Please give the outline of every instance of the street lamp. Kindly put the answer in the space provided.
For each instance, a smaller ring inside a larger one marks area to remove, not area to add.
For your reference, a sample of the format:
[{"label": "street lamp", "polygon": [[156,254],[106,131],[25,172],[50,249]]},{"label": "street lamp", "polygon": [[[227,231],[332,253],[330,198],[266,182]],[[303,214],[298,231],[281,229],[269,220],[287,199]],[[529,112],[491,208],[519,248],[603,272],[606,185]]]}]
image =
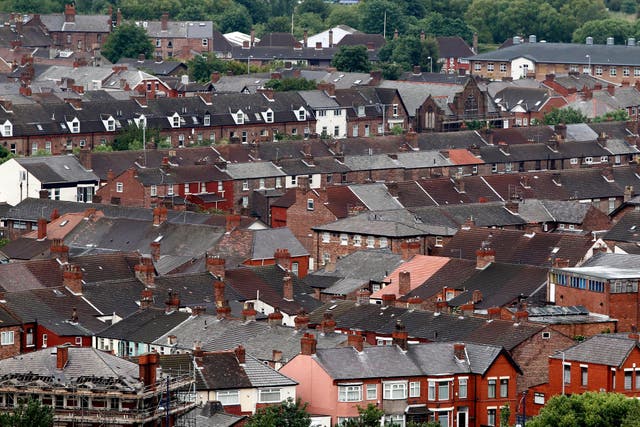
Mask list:
[{"label": "street lamp", "polygon": [[432,63],[433,58],[430,55],[428,58],[430,62],[430,73],[432,73],[433,72]]},{"label": "street lamp", "polygon": [[250,74],[250,59],[254,57],[251,55],[250,54],[247,58],[247,74]]},{"label": "street lamp", "polygon": [[591,58],[589,54],[585,55],[585,56],[588,60],[588,74],[590,75],[592,74],[591,69]]}]

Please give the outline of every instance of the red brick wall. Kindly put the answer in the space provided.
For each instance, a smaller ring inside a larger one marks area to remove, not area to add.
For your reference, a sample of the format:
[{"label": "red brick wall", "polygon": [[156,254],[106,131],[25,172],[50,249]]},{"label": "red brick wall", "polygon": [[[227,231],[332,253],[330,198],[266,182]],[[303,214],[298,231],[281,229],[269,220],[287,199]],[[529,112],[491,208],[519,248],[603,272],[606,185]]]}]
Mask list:
[{"label": "red brick wall", "polygon": [[5,332],[13,331],[14,340],[13,344],[4,345],[0,345],[0,359],[4,359],[15,356],[21,353],[21,330],[20,326],[8,326],[0,329],[0,331]]},{"label": "red brick wall", "polygon": [[[298,262],[298,278],[304,278],[308,274],[309,268],[309,257],[305,256],[298,257],[291,257],[291,263]],[[255,266],[275,265],[275,259],[265,259],[263,260],[247,260],[243,262],[244,265]]]},{"label": "red brick wall", "polygon": [[[314,249],[314,243],[313,232],[310,227],[331,222],[337,219],[333,213],[323,204],[327,201],[326,190],[321,189],[314,191],[303,191],[297,188],[296,193],[296,201],[292,206],[287,209],[286,218],[287,225],[294,235],[302,244],[309,253],[313,255]],[[307,200],[311,198],[314,202],[314,210],[307,210]]]},{"label": "red brick wall", "polygon": [[[510,424],[513,424],[515,420],[515,411],[519,398],[517,394],[517,379],[516,370],[504,354],[498,357],[498,358],[482,377],[477,377],[476,382],[476,418],[475,416],[476,425],[487,424],[487,407],[497,407],[496,416],[496,424],[499,424],[500,414],[500,408],[509,403],[511,410]],[[509,376],[508,391],[508,398],[500,398],[500,377],[505,377]],[[488,398],[488,382],[490,377],[496,377],[496,398]]]},{"label": "red brick wall", "polygon": [[[113,198],[119,198],[121,206],[140,207],[150,207],[150,202],[143,186],[138,180],[136,171],[133,169],[128,169],[118,176],[112,181],[108,181],[107,183],[97,190],[96,195],[102,197],[102,202],[109,204]],[[123,185],[123,192],[117,192],[117,185],[120,181]]]}]

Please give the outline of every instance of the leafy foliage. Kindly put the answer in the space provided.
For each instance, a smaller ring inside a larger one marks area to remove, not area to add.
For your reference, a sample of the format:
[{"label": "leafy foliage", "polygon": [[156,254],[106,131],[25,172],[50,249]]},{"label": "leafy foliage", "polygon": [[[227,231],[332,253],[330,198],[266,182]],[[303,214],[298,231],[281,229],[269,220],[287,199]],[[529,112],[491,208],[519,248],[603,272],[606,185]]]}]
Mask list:
[{"label": "leafy foliage", "polygon": [[107,59],[113,63],[117,62],[121,58],[137,58],[139,54],[143,54],[147,57],[152,57],[154,48],[144,29],[133,24],[127,24],[121,25],[114,29],[105,42],[102,49],[102,53]]},{"label": "leafy foliage", "polygon": [[306,411],[307,404],[302,404],[299,398],[295,403],[291,397],[288,400],[283,402],[279,405],[275,405],[260,409],[251,417],[245,425],[247,427],[309,427],[311,423],[311,419]]},{"label": "leafy foliage", "polygon": [[583,113],[578,110],[571,108],[563,108],[561,109],[553,108],[549,113],[545,114],[543,119],[543,123],[547,125],[555,125],[563,123],[565,124],[582,123],[587,122],[587,117]]},{"label": "leafy foliage", "polygon": [[4,413],[0,414],[0,426],[21,427],[48,427],[53,426],[53,411],[51,407],[41,405],[39,401],[31,400],[25,404],[21,402],[17,408],[11,413]]},{"label": "leafy foliage", "polygon": [[433,65],[433,72],[437,71],[438,63],[438,49],[436,40],[432,37],[428,37],[423,41],[417,36],[406,36],[390,41],[380,50],[378,55],[380,60],[398,64],[405,70],[411,70],[413,66],[418,65],[424,70],[429,70]]},{"label": "leafy foliage", "polygon": [[358,406],[357,407],[359,413],[359,417],[354,419],[350,419],[343,422],[338,426],[343,427],[376,427],[380,426],[380,420],[385,413],[375,405],[370,403],[365,408]]},{"label": "leafy foliage", "polygon": [[555,427],[570,426],[593,427],[640,427],[640,402],[635,399],[631,399],[624,395],[615,393],[604,393],[588,392],[581,394],[575,394],[570,396],[558,395],[550,399],[539,415],[527,422],[527,427]]},{"label": "leafy foliage", "polygon": [[602,20],[595,20],[587,22],[573,32],[573,41],[576,43],[584,43],[587,37],[593,37],[594,43],[605,44],[608,37],[614,37],[615,43],[624,44],[627,38],[635,36],[635,29],[632,23],[621,19],[606,19]]},{"label": "leafy foliage", "polygon": [[354,46],[341,46],[334,56],[331,64],[340,71],[353,72],[369,72],[371,65],[368,56],[366,46],[356,45]]},{"label": "leafy foliage", "polygon": [[158,129],[146,129],[146,135],[143,136],[143,128],[138,128],[135,124],[131,124],[118,134],[114,139],[112,145],[113,150],[119,151],[130,150],[138,150],[143,148],[143,137],[146,137],[147,142],[153,140],[158,141],[160,137],[160,133]]},{"label": "leafy foliage", "polygon": [[265,87],[274,89],[274,90],[279,92],[288,91],[311,90],[316,89],[316,82],[313,80],[308,80],[304,78],[297,78],[293,78],[275,79],[270,80],[265,83]]},{"label": "leafy foliage", "polygon": [[629,116],[626,110],[622,109],[605,113],[603,116],[599,116],[593,119],[594,122],[613,121],[625,121],[629,120]]},{"label": "leafy foliage", "polygon": [[397,3],[386,0],[367,0],[358,6],[361,18],[361,30],[367,33],[371,33],[382,34],[384,26],[386,11],[386,29],[387,36],[391,37],[396,29],[403,34],[406,27],[406,17],[401,8]]}]

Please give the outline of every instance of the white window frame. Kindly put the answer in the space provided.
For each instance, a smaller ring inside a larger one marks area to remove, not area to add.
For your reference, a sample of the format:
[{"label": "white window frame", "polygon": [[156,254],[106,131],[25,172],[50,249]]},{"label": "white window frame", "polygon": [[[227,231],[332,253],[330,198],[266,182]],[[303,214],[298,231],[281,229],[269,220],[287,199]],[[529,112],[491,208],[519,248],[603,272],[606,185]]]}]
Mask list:
[{"label": "white window frame", "polygon": [[357,246],[358,247],[362,245],[362,236],[358,234],[355,234],[353,237],[353,246]]},{"label": "white window frame", "polygon": [[489,62],[488,64],[487,62],[487,72],[493,72],[494,70],[494,64],[493,62]]},{"label": "white window frame", "polygon": [[0,345],[13,345],[14,343],[14,331],[2,331],[0,334]]},{"label": "white window frame", "polygon": [[330,235],[332,235],[328,232],[323,232],[322,235],[322,243],[329,243],[330,241]]},{"label": "white window frame", "polygon": [[411,381],[409,384],[409,397],[414,398],[420,397],[420,382],[418,381]]},{"label": "white window frame", "polygon": [[360,384],[355,385],[355,384],[348,385],[338,385],[338,402],[358,402],[362,401],[362,385]]},{"label": "white window frame", "polygon": [[467,398],[468,392],[468,377],[462,377],[458,378],[458,397],[462,399],[463,399]]},{"label": "white window frame", "polygon": [[[438,399],[439,401],[448,400],[450,399],[450,382],[448,381],[439,381],[437,382],[438,394]],[[444,393],[443,390],[447,390]]]},{"label": "white window frame", "polygon": [[313,211],[315,208],[315,200],[311,198],[307,199],[307,210],[309,211]]},{"label": "white window frame", "polygon": [[573,165],[577,165],[578,163],[578,158],[571,158],[570,160],[570,164]]},{"label": "white window frame", "polygon": [[408,389],[408,385],[406,381],[395,381],[391,382],[383,382],[383,398],[386,400],[401,400],[407,398]]},{"label": "white window frame", "polygon": [[[258,403],[278,403],[282,401],[281,397],[282,393],[282,388],[261,388],[259,390]],[[272,398],[277,394],[277,399]]]},{"label": "white window frame", "polygon": [[387,248],[388,246],[388,239],[385,237],[380,237],[379,240],[379,247],[382,248]]},{"label": "white window frame", "polygon": [[232,405],[236,405],[240,403],[239,396],[239,390],[221,390],[216,392],[216,399],[221,402],[222,406]]},{"label": "white window frame", "polygon": [[367,236],[366,243],[367,241],[367,248],[374,248],[375,246],[375,237],[373,236]]},{"label": "white window frame", "polygon": [[116,182],[116,192],[119,193],[123,193],[123,190],[124,186],[123,182]]},{"label": "white window frame", "polygon": [[244,180],[242,184],[242,190],[244,191],[248,191],[249,189],[249,182],[248,180]]},{"label": "white window frame", "polygon": [[366,384],[366,400],[377,400],[377,384]]},{"label": "white window frame", "polygon": [[349,237],[348,236],[346,233],[341,233],[340,236],[340,245],[343,246],[347,246],[348,244]]}]

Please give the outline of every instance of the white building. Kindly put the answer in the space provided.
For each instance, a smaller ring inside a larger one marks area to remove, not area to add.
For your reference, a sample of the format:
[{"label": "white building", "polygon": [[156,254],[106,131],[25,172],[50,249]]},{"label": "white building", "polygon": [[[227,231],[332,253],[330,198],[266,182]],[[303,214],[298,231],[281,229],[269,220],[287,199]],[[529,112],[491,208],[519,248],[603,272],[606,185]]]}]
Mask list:
[{"label": "white building", "polygon": [[13,158],[0,165],[0,202],[6,202],[14,206],[29,197],[39,199],[41,190],[48,190],[50,199],[68,201],[92,202],[93,196],[98,186],[99,178],[91,171],[86,170],[74,156],[41,156],[36,157]]},{"label": "white building", "polygon": [[329,91],[312,90],[310,91],[300,91],[299,93],[316,118],[316,134],[335,139],[345,138],[347,135],[347,117],[346,109],[342,108],[334,98],[331,88]]}]

